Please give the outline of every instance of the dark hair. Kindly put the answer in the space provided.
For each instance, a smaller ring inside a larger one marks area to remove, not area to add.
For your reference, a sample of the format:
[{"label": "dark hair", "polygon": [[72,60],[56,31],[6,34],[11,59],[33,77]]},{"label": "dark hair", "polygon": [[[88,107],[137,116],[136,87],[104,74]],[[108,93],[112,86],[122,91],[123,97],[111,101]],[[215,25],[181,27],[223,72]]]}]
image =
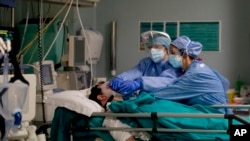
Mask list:
[{"label": "dark hair", "polygon": [[91,94],[89,95],[89,99],[90,99],[96,102],[101,105],[101,103],[97,98],[98,95],[102,93],[101,88],[99,88],[100,83],[101,84],[104,84],[106,82],[102,81],[98,83],[98,84],[91,88]]}]

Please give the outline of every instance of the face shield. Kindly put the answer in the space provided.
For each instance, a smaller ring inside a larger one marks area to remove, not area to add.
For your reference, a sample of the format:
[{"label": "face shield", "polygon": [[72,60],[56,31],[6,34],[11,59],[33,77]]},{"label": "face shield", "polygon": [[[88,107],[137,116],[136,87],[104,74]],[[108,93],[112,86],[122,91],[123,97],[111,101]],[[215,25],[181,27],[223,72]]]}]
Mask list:
[{"label": "face shield", "polygon": [[171,40],[170,36],[166,33],[165,32],[153,31],[147,31],[143,33],[142,33],[140,37],[141,40],[143,44],[146,48],[145,49],[147,54],[150,55],[150,53],[151,49],[158,50],[168,49],[170,44]]},{"label": "face shield", "polygon": [[150,36],[151,38],[152,36],[152,38],[157,35],[158,36],[162,36],[167,38],[171,40],[170,36],[166,33],[165,32],[153,31],[145,31],[147,32],[143,32],[141,35],[141,37],[142,41],[146,41],[147,42]]}]

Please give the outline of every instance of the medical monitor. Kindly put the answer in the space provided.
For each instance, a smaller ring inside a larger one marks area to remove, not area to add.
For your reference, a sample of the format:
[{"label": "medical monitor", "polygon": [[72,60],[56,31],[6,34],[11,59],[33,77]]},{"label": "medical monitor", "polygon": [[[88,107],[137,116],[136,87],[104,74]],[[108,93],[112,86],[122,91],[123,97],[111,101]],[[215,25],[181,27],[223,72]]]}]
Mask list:
[{"label": "medical monitor", "polygon": [[[36,73],[37,81],[37,90],[41,90],[41,84],[43,89],[44,90],[51,90],[55,88],[57,88],[56,77],[56,73],[54,69],[54,65],[53,61],[47,60],[46,61],[42,61],[41,66],[39,64],[39,62],[35,62],[34,65],[36,68],[35,70],[34,68],[35,75]],[[43,71],[40,71],[40,67],[42,70]],[[42,72],[42,75],[39,74]],[[41,76],[42,78],[42,83],[41,80]]]},{"label": "medical monitor", "polygon": [[91,29],[85,29],[83,33],[81,33],[81,36],[70,36],[69,39],[68,58],[68,66],[71,67],[75,67],[79,66],[86,65],[86,63],[91,64],[95,64],[99,61],[102,50],[103,41],[103,37],[101,33],[93,30]]},{"label": "medical monitor", "polygon": [[[34,119],[36,112],[35,113],[36,105],[36,76],[33,74],[23,74],[23,76],[29,83],[28,91],[24,105],[22,111],[22,121],[30,121]],[[3,79],[3,75],[0,75],[0,80],[2,83]],[[22,83],[22,82],[18,80],[13,83]],[[13,75],[9,75],[8,78],[9,79],[13,77]]]},{"label": "medical monitor", "polygon": [[85,65],[85,38],[82,36],[70,36],[69,39],[68,57],[68,65],[69,67],[73,67]]}]

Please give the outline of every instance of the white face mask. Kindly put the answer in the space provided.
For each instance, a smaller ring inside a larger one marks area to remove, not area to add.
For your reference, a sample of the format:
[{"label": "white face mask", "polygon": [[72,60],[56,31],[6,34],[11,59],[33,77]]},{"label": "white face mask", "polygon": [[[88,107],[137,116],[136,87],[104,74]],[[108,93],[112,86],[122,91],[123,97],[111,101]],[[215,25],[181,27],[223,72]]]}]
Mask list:
[{"label": "white face mask", "polygon": [[175,68],[182,68],[182,57],[178,55],[171,55],[173,54],[169,55],[168,60],[171,65]]},{"label": "white face mask", "polygon": [[164,56],[164,52],[163,49],[158,49],[152,48],[150,51],[150,56],[152,60],[156,63],[157,63],[163,60]]}]

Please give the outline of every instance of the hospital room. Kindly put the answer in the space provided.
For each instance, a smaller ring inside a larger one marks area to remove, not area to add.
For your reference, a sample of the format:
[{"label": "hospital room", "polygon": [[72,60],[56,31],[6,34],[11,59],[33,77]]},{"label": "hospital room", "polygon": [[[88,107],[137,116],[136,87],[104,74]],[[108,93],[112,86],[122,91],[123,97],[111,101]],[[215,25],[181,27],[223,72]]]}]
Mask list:
[{"label": "hospital room", "polygon": [[250,12],[248,0],[117,0],[0,0],[0,123],[0,141],[239,141],[249,141],[250,135],[250,65],[249,61],[250,45]]}]

